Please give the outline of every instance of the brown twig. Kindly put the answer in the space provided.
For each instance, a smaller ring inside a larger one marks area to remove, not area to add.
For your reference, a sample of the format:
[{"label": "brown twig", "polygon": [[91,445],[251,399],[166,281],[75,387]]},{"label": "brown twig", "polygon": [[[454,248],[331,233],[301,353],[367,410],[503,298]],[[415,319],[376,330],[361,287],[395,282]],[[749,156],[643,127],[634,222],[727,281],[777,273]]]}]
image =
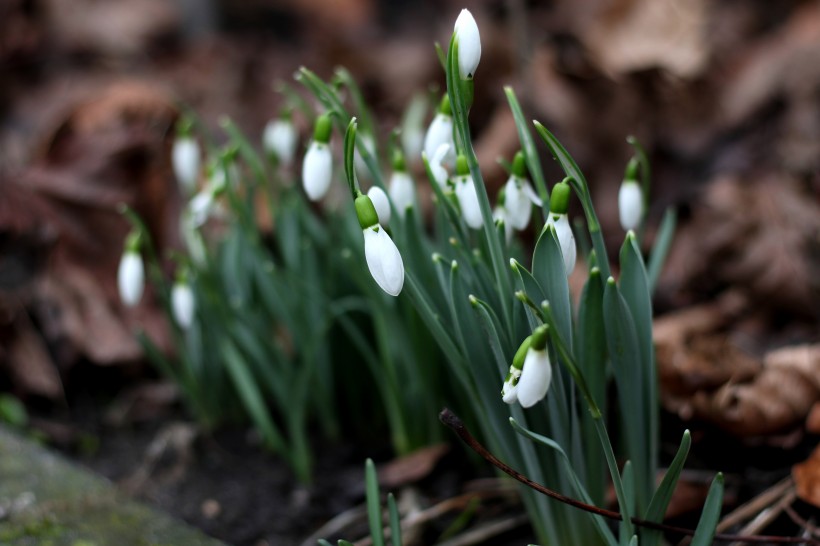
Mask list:
[{"label": "brown twig", "polygon": [[[534,481],[502,462],[490,452],[472,436],[458,416],[445,407],[439,415],[441,422],[447,426],[457,434],[461,440],[483,458],[516,480],[549,497],[574,507],[600,516],[619,521],[623,519],[620,513],[590,505],[575,499],[565,496]],[[749,543],[808,544],[820,546],[820,541],[810,538],[770,536],[752,535],[737,535],[718,533],[713,536],[715,541],[735,541]],[[667,525],[632,517],[631,522],[638,526],[688,536],[693,536],[695,531],[691,529]]]}]

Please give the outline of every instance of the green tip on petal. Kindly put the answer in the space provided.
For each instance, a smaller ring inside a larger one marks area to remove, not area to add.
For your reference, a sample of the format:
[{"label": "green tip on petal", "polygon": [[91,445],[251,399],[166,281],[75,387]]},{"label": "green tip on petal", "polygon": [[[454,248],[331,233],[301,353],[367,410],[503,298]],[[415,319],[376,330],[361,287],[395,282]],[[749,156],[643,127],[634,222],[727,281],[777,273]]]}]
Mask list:
[{"label": "green tip on petal", "polygon": [[452,110],[448,94],[445,93],[443,96],[439,105],[438,112],[447,116],[452,116]]},{"label": "green tip on petal", "polygon": [[519,178],[525,178],[527,173],[525,157],[522,151],[519,150],[515,155],[513,161],[512,167],[512,171],[513,175]]},{"label": "green tip on petal", "polygon": [[607,284],[611,286],[615,286],[616,283],[614,277],[610,276],[607,280]]},{"label": "green tip on petal", "polygon": [[556,214],[566,214],[568,210],[568,206],[571,189],[568,183],[562,181],[555,185],[550,196],[550,212]]},{"label": "green tip on petal", "polygon": [[470,294],[469,296],[468,294],[468,299],[471,305],[474,307],[478,306],[478,300],[474,295]]},{"label": "green tip on petal", "polygon": [[366,195],[362,194],[355,198],[354,203],[358,220],[362,230],[370,228],[379,224],[378,215],[371,199]]},{"label": "green tip on petal", "polygon": [[457,157],[456,164],[456,172],[458,176],[462,176],[469,175],[470,173],[469,167],[466,156],[461,154]]},{"label": "green tip on petal", "polygon": [[533,335],[531,335],[525,338],[516,352],[513,359],[512,366],[519,370],[523,369],[524,360],[525,360],[528,349],[529,350],[532,340]]},{"label": "green tip on petal", "polygon": [[314,139],[316,142],[327,143],[329,142],[332,128],[331,120],[329,114],[322,114],[316,119],[314,131]]},{"label": "green tip on petal", "polygon": [[393,151],[392,164],[393,170],[399,172],[407,172],[406,163],[404,155],[400,148],[396,147]]},{"label": "green tip on petal", "polygon": [[548,337],[549,327],[545,324],[538,327],[533,331],[531,345],[532,349],[541,351],[545,349]]}]

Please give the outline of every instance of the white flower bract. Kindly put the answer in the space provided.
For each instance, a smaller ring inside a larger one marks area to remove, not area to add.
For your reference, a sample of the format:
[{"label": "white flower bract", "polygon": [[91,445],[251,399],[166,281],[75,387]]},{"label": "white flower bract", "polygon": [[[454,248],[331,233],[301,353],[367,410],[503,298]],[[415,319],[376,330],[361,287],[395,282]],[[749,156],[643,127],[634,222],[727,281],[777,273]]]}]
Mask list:
[{"label": "white flower bract", "polygon": [[368,267],[372,276],[381,289],[390,295],[397,296],[402,290],[404,279],[404,268],[401,255],[390,237],[379,224],[363,229],[364,238],[365,256]]},{"label": "white flower bract", "polygon": [[552,374],[550,360],[546,349],[538,350],[530,348],[527,353],[519,381],[518,381],[516,394],[518,400],[522,407],[529,408],[544,398],[549,388]]},{"label": "white flower bract", "polygon": [[442,145],[448,145],[445,156],[441,158],[441,162],[451,162],[448,154],[454,154],[455,146],[453,138],[453,117],[441,113],[437,113],[430,125],[424,139],[424,152],[430,162]]},{"label": "white flower bract", "polygon": [[514,366],[511,366],[507,377],[502,387],[502,401],[508,404],[513,404],[518,401],[518,386],[522,372],[522,371]]},{"label": "white flower bract", "polygon": [[118,286],[120,297],[124,305],[131,307],[135,306],[139,301],[142,295],[144,288],[144,268],[142,258],[138,252],[129,250],[123,254],[119,264],[118,273]]},{"label": "white flower bract", "polygon": [[566,214],[560,214],[550,213],[548,220],[548,224],[554,225],[558,241],[560,245],[564,262],[566,275],[569,276],[572,272],[575,266],[577,254],[576,244],[574,236]]},{"label": "white flower bract", "polygon": [[332,173],[332,156],[328,144],[314,141],[310,144],[303,161],[302,177],[304,190],[311,201],[317,201],[323,198],[327,192],[330,186]]},{"label": "white flower bract", "polygon": [[404,216],[407,208],[415,205],[415,189],[413,180],[409,173],[405,171],[394,171],[391,176],[389,183],[389,194],[400,216]]},{"label": "white flower bract", "polygon": [[482,227],[483,223],[483,218],[481,211],[477,193],[472,177],[467,175],[462,175],[455,178],[455,193],[458,200],[462,215],[467,225],[473,229],[478,229]]},{"label": "white flower bract", "polygon": [[182,329],[187,330],[192,325],[194,316],[195,306],[195,300],[193,292],[189,284],[182,282],[176,282],[173,287],[171,293],[171,305],[174,318],[177,323]]},{"label": "white flower bract", "polygon": [[199,174],[200,164],[200,150],[196,141],[190,137],[180,137],[175,140],[172,149],[172,165],[175,176],[178,182],[186,194],[192,193],[195,188]]},{"label": "white flower bract", "polygon": [[454,30],[458,46],[458,55],[459,75],[462,80],[468,80],[473,78],[481,57],[481,44],[479,30],[475,20],[470,11],[466,9],[462,9],[454,25]]},{"label": "white flower bract", "polygon": [[371,200],[376,210],[380,224],[386,225],[390,222],[391,214],[390,202],[386,193],[379,186],[372,186],[367,193],[367,195]]},{"label": "white flower bract", "polygon": [[295,128],[291,121],[283,119],[276,119],[268,122],[264,129],[262,139],[265,150],[275,156],[281,164],[288,165],[292,162],[296,151],[298,136]]},{"label": "white flower bract", "polygon": [[637,182],[633,180],[625,180],[620,187],[618,197],[619,213],[619,217],[622,228],[627,231],[636,229],[639,225],[643,216],[644,210],[644,205],[643,196],[641,188]]}]

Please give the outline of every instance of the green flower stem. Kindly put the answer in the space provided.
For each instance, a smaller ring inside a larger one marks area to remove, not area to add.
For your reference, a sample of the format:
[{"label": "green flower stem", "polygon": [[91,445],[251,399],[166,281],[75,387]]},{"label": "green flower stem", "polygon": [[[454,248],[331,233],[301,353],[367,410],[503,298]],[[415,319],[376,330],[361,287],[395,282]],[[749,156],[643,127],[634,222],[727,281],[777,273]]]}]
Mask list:
[{"label": "green flower stem", "polygon": [[535,146],[534,141],[528,130],[528,126],[525,120],[522,109],[513,89],[509,86],[505,86],[504,91],[514,117],[522,149],[525,156],[528,169],[532,177],[537,191],[542,201],[542,213],[544,221],[546,221],[549,211],[550,194],[545,179],[539,158]]},{"label": "green flower stem", "polygon": [[448,94],[452,108],[454,124],[459,138],[463,146],[462,151],[466,157],[476,191],[483,220],[483,227],[488,246],[502,309],[502,315],[509,334],[513,337],[512,333],[513,325],[511,304],[512,286],[508,271],[501,239],[495,225],[492,215],[489,199],[475,152],[473,148],[468,121],[468,107],[466,103],[462,88],[459,84],[458,67],[457,44],[453,35],[448,52],[446,73]]}]

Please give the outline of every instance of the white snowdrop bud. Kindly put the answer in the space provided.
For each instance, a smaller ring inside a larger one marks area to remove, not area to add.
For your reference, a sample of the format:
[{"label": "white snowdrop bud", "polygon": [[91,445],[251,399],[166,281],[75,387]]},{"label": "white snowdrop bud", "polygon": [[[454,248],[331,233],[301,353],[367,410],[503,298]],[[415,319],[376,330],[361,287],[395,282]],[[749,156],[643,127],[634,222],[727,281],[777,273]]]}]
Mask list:
[{"label": "white snowdrop bud", "polygon": [[177,323],[184,331],[192,326],[196,304],[194,294],[188,282],[184,279],[180,279],[175,282],[171,292],[171,305],[174,318]]},{"label": "white snowdrop bud", "polygon": [[[429,160],[434,156],[436,152],[442,145],[447,144],[450,151],[455,154],[455,146],[453,136],[453,119],[448,96],[444,94],[438,111],[434,117],[428,129],[424,139],[424,152]],[[442,158],[444,160],[449,158]]]},{"label": "white snowdrop bud", "polygon": [[459,75],[462,80],[471,80],[474,76],[481,57],[481,45],[479,31],[475,20],[469,10],[463,8],[455,22],[454,29],[455,35],[458,46],[458,55]]},{"label": "white snowdrop bud", "polygon": [[369,189],[370,190],[366,193],[371,200],[376,210],[380,224],[386,225],[390,222],[391,214],[390,202],[386,193],[380,187],[374,186]]},{"label": "white snowdrop bud", "polygon": [[264,129],[262,138],[264,147],[267,152],[275,156],[280,163],[285,166],[290,165],[293,160],[298,142],[298,135],[296,129],[291,121],[285,118],[268,121]]},{"label": "white snowdrop bud", "polygon": [[137,249],[127,247],[120,260],[118,271],[118,286],[120,297],[124,305],[128,307],[134,307],[140,301],[144,288],[144,268],[142,258]]},{"label": "white snowdrop bud", "polygon": [[195,189],[199,174],[200,164],[200,151],[198,143],[191,136],[180,136],[174,141],[172,149],[172,166],[176,179],[186,195],[191,194]]},{"label": "white snowdrop bud", "polygon": [[619,212],[619,217],[622,228],[626,231],[633,230],[639,226],[643,217],[644,211],[643,193],[640,186],[637,181],[628,179],[623,181],[620,187],[618,196]]},{"label": "white snowdrop bud", "polygon": [[332,156],[329,144],[331,129],[331,122],[329,116],[325,114],[317,118],[313,139],[304,158],[302,172],[303,186],[309,199],[315,201],[322,199],[329,189],[332,176]]}]

